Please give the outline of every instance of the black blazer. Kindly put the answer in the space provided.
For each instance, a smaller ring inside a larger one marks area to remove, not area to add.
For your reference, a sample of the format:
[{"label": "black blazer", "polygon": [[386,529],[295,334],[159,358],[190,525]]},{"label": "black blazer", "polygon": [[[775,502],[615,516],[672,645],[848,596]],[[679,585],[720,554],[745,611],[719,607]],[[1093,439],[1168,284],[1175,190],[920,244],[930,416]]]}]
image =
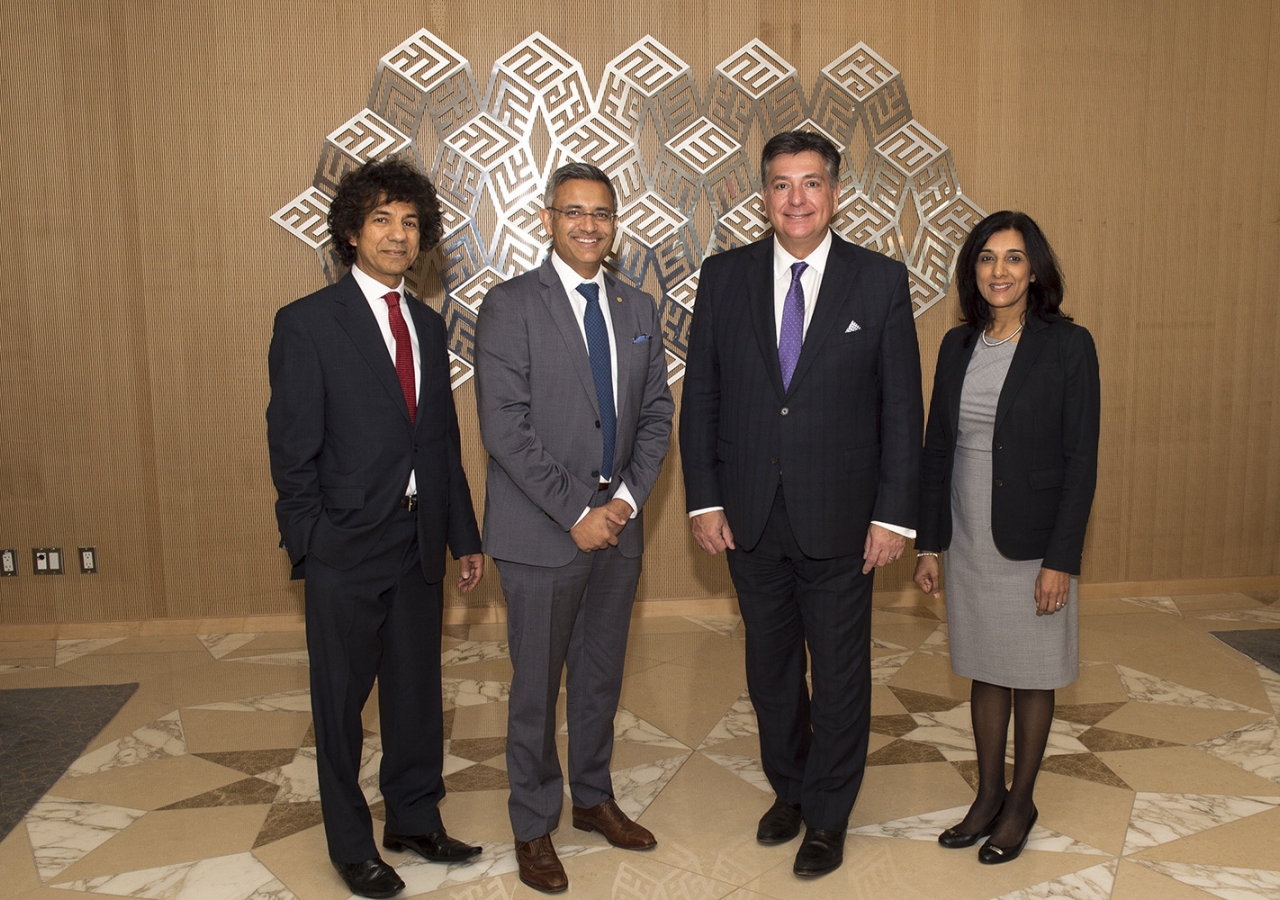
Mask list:
[{"label": "black blazer", "polygon": [[[1047,322],[1031,317],[1025,325],[998,400],[993,441],[992,528],[995,545],[1004,556],[1017,560],[1043,559],[1045,568],[1079,575],[1086,527],[1096,484],[1100,410],[1098,360],[1089,331],[1062,318]],[[957,435],[961,393],[967,368],[981,331],[964,324],[947,332],[939,350],[921,469],[921,508],[916,548],[941,551],[951,544],[951,478]]]},{"label": "black blazer", "polygon": [[299,564],[311,553],[333,568],[347,570],[361,563],[379,543],[405,494],[411,468],[417,475],[419,548],[425,578],[429,583],[443,580],[446,543],[456,558],[482,550],[469,488],[461,460],[459,432],[450,384],[444,322],[439,315],[411,296],[405,298],[418,338],[421,370],[416,424],[412,427],[393,361],[369,305],[350,273],[338,282],[281,308],[277,313],[269,354],[271,397],[266,415],[272,474],[278,493],[276,512],[283,544],[300,577]]},{"label": "black blazer", "polygon": [[760,538],[781,479],[792,529],[803,553],[815,559],[860,553],[871,520],[913,528],[917,515],[918,468],[923,416],[919,356],[906,267],[886,256],[834,238],[811,321],[789,389],[783,390],[778,354],[773,286],[773,237],[708,258],[701,269],[690,336],[679,429],[687,511],[723,506],[737,546],[750,550]]}]

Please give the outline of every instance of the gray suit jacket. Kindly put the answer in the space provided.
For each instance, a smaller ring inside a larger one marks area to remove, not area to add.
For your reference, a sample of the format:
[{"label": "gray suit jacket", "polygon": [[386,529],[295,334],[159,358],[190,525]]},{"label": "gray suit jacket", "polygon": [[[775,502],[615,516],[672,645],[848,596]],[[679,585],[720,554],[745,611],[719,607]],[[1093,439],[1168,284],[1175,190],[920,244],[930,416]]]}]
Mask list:
[{"label": "gray suit jacket", "polygon": [[[598,404],[585,341],[563,286],[548,256],[540,267],[490,289],[479,311],[476,334],[476,391],[482,441],[488,453],[483,550],[496,559],[541,566],[566,566],[578,551],[568,531],[596,499],[602,448]],[[605,278],[618,372],[614,483],[623,480],[641,509],[654,485],[668,448],[674,406],[668,386],[661,331],[653,298],[605,273]],[[643,549],[643,519],[639,514],[619,533],[619,550],[628,557],[639,556]]]}]

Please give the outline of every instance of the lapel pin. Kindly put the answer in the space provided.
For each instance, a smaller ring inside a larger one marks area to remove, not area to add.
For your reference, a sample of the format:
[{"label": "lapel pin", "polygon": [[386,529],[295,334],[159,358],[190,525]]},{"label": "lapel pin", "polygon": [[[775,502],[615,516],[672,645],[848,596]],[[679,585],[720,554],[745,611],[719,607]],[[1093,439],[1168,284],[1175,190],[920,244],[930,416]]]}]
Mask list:
[{"label": "lapel pin", "polygon": [[622,303],[622,299],[620,296],[616,297],[615,298],[615,302],[618,303]]}]

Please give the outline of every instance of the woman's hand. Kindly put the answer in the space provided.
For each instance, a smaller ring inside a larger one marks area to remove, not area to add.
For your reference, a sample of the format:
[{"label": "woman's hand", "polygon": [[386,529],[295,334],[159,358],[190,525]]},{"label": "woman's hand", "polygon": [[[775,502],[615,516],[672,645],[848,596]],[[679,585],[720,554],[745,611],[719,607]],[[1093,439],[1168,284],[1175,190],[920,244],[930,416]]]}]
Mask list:
[{"label": "woman's hand", "polygon": [[939,557],[926,555],[918,558],[913,580],[918,587],[925,593],[937,598],[941,597],[940,582],[940,572]]},{"label": "woman's hand", "polygon": [[1070,584],[1070,577],[1069,573],[1045,568],[1041,568],[1036,580],[1035,591],[1035,598],[1037,606],[1037,615],[1050,615],[1064,608],[1068,599]]}]

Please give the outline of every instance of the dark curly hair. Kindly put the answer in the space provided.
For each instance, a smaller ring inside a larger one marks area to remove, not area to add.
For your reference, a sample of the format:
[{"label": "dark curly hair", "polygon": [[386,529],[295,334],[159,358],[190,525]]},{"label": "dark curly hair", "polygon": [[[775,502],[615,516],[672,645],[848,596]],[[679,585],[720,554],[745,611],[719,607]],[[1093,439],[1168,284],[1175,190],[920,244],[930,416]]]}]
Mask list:
[{"label": "dark curly hair", "polygon": [[994,213],[980,221],[969,235],[960,252],[956,266],[956,277],[962,320],[973,328],[985,328],[993,318],[988,304],[979,291],[976,274],[978,256],[992,235],[1005,230],[1015,230],[1021,234],[1034,280],[1029,285],[1027,300],[1027,314],[1047,322],[1057,318],[1071,320],[1070,316],[1060,310],[1064,294],[1064,285],[1056,256],[1039,226],[1026,213],[1005,210]]},{"label": "dark curly hair", "polygon": [[398,202],[410,203],[417,209],[419,221],[419,250],[429,250],[439,243],[442,235],[442,217],[435,189],[428,177],[406,160],[394,156],[383,160],[374,160],[345,174],[340,181],[328,217],[328,226],[339,260],[350,267],[356,259],[356,250],[350,240],[360,233],[369,214],[380,204]]}]

